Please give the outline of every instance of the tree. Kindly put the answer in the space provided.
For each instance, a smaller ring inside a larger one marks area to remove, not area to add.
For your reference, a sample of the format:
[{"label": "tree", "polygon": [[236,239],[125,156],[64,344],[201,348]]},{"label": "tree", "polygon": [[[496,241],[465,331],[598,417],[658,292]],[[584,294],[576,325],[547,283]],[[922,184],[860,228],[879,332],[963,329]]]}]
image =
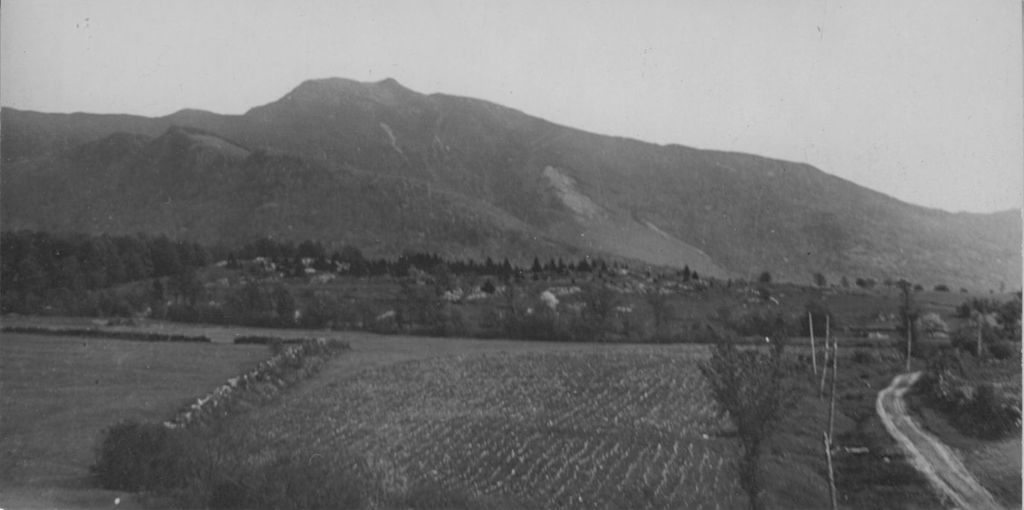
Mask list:
[{"label": "tree", "polygon": [[915,304],[911,293],[912,285],[909,281],[902,279],[897,282],[902,296],[902,301],[898,311],[901,319],[901,325],[902,333],[906,339],[906,365],[908,372],[910,369],[910,362],[912,354],[916,349],[919,335],[917,333],[916,328],[917,320],[920,314],[919,310]]},{"label": "tree", "polygon": [[922,315],[918,321],[920,330],[930,337],[946,337],[949,332],[949,328],[945,321],[944,322],[937,313],[931,312]]},{"label": "tree", "polygon": [[194,267],[190,266],[183,266],[179,272],[175,274],[170,278],[169,283],[170,289],[176,297],[190,307],[194,307],[197,303],[202,294],[204,288],[203,284]]},{"label": "tree", "polygon": [[340,262],[348,265],[350,274],[363,275],[366,269],[367,262],[362,253],[356,246],[346,245],[342,249],[338,258]]},{"label": "tree", "polygon": [[487,279],[481,287],[481,291],[487,294],[491,295],[496,291],[496,287],[490,279]]},{"label": "tree", "polygon": [[281,284],[277,284],[273,289],[271,293],[271,298],[273,302],[274,313],[277,320],[281,323],[289,324],[295,321],[296,303],[294,298],[287,288]]},{"label": "tree", "polygon": [[820,273],[814,273],[813,278],[815,285],[819,287],[823,287],[827,286],[827,279],[823,274],[819,272]]},{"label": "tree", "polygon": [[727,414],[736,427],[742,450],[742,456],[739,463],[739,482],[748,496],[750,508],[756,510],[763,508],[761,494],[764,488],[764,481],[761,475],[760,462],[767,441],[777,427],[784,410],[791,401],[792,393],[784,386],[785,370],[783,360],[785,338],[777,334],[771,341],[771,350],[767,353],[753,349],[739,350],[732,341],[719,342],[712,350],[712,358],[700,364],[700,370],[710,386],[712,395],[722,411]]},{"label": "tree", "polygon": [[654,332],[656,336],[660,336],[666,323],[670,313],[670,308],[668,296],[655,290],[646,295],[647,301],[651,308],[652,316],[654,323]]},{"label": "tree", "polygon": [[619,295],[610,288],[599,283],[585,290],[582,297],[585,304],[585,312],[599,329],[603,329],[609,322],[615,309],[618,305],[620,301]]},{"label": "tree", "polygon": [[1015,341],[1021,341],[1022,307],[1021,292],[1017,292],[1011,300],[1007,301],[1000,306],[998,312],[998,321],[1003,330],[1003,335]]},{"label": "tree", "polygon": [[768,284],[772,282],[772,277],[769,271],[763,271],[760,275],[758,279],[758,282],[764,284]]}]

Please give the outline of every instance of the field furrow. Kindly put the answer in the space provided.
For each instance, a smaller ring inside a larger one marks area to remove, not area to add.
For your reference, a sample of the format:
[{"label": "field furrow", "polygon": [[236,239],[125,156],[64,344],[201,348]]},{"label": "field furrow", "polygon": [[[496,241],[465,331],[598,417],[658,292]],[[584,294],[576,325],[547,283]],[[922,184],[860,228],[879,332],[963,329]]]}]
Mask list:
[{"label": "field furrow", "polygon": [[525,501],[539,508],[651,508],[714,507],[716,501],[725,501],[728,508],[743,504],[732,495],[739,492],[728,458],[735,454],[735,447],[725,439],[704,440],[701,434],[721,427],[691,355],[677,352],[664,356],[628,352],[491,354],[486,356],[451,356],[404,362],[346,374],[300,397],[286,400],[244,418],[260,421],[256,438],[276,448],[307,449],[318,452],[354,452],[379,460],[413,480],[429,480],[445,490]]}]

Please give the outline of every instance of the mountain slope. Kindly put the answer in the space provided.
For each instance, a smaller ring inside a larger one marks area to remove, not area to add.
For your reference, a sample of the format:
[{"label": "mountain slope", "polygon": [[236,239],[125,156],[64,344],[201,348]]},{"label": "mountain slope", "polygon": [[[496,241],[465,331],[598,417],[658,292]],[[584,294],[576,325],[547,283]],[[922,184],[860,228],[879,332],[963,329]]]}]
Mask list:
[{"label": "mountain slope", "polygon": [[[440,252],[524,256],[586,251],[681,267],[684,263],[707,275],[748,277],[767,269],[778,277],[806,281],[817,271],[834,280],[841,276],[908,277],[920,282],[991,288],[1020,281],[1020,213],[955,214],[913,206],[801,164],[742,154],[657,145],[582,132],[485,101],[437,94],[421,95],[391,80],[374,83],[329,79],[306,81],[279,100],[236,116],[186,110],[162,118],[43,114],[3,109],[3,227],[69,225],[81,230],[127,232],[153,229],[204,240],[235,239],[263,235],[361,241],[384,253],[429,245]],[[33,208],[34,196],[58,201],[57,205]],[[88,199],[62,196],[93,187]],[[183,145],[166,148],[174,136],[187,138]]]}]

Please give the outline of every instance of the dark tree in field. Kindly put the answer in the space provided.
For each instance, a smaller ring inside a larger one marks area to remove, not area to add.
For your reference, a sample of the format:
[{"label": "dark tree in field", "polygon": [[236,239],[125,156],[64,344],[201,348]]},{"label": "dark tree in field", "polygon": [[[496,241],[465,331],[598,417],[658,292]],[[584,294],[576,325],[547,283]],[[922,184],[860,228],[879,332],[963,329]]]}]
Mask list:
[{"label": "dark tree in field", "polygon": [[656,336],[661,335],[669,317],[670,311],[668,296],[659,292],[655,291],[646,295],[647,301],[651,308],[652,316],[654,324],[654,333]]},{"label": "dark tree in field", "polygon": [[911,354],[916,351],[919,334],[917,330],[917,320],[920,314],[920,311],[914,302],[911,292],[912,284],[904,278],[896,282],[901,292],[901,304],[899,308],[899,314],[901,321],[900,330],[907,342],[906,353],[907,370],[909,371]]},{"label": "dark tree in field", "polygon": [[762,496],[764,481],[761,474],[760,463],[767,441],[778,425],[784,409],[790,401],[792,393],[784,386],[785,372],[783,361],[785,337],[778,335],[772,338],[769,352],[753,349],[739,349],[731,341],[724,341],[713,347],[711,358],[700,365],[700,369],[709,385],[714,399],[735,425],[742,448],[742,457],[739,463],[739,480],[748,496],[750,508],[756,510],[763,508]]},{"label": "dark tree in field", "polygon": [[488,278],[481,287],[481,291],[489,295],[495,294],[496,288],[492,281]]},{"label": "dark tree in field", "polygon": [[204,290],[204,286],[194,267],[189,266],[185,266],[169,279],[169,288],[179,301],[190,307],[195,307],[201,296]]},{"label": "dark tree in field", "polygon": [[766,271],[765,271],[760,274],[758,281],[759,283],[766,284],[771,283],[772,279],[770,272]]},{"label": "dark tree in field", "polygon": [[815,285],[819,287],[823,287],[827,286],[827,280],[825,276],[821,273],[814,273],[813,278]]},{"label": "dark tree in field", "polygon": [[619,295],[609,287],[601,284],[595,284],[584,290],[583,299],[585,306],[585,314],[597,324],[603,326],[608,323],[620,301]]}]

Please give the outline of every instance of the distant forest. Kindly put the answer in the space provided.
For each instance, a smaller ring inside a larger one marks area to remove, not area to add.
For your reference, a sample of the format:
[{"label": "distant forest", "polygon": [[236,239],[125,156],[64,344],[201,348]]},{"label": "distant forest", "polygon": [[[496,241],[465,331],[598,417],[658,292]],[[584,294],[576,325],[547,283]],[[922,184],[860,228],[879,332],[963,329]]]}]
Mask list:
[{"label": "distant forest", "polygon": [[[491,276],[506,282],[546,272],[560,274],[599,272],[604,273],[621,266],[616,262],[611,265],[600,259],[584,259],[567,262],[560,258],[542,261],[535,257],[529,269],[519,266],[505,258],[498,262],[489,257],[482,261],[467,259],[448,260],[436,254],[410,252],[393,259],[365,257],[359,248],[350,245],[329,253],[322,243],[314,241],[293,242],[262,239],[237,247],[211,246],[144,235],[126,236],[59,234],[31,231],[16,231],[0,233],[0,310],[4,313],[58,313],[76,315],[130,315],[137,312],[138,302],[130,303],[111,289],[125,283],[152,280],[146,302],[169,302],[188,307],[195,306],[203,290],[203,283],[196,273],[199,269],[218,262],[230,269],[240,269],[258,260],[268,271],[288,277],[296,277],[321,272],[355,276],[408,276],[411,268],[430,273],[441,271],[449,274]],[[687,279],[699,277],[687,268],[682,272]]]}]

